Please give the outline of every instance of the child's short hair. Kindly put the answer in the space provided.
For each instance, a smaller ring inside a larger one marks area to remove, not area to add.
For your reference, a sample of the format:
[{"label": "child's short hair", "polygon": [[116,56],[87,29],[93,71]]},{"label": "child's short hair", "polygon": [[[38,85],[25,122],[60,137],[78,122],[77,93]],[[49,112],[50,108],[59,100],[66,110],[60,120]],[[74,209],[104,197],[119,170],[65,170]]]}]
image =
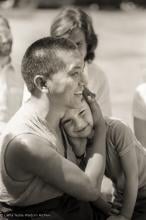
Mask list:
[{"label": "child's short hair", "polygon": [[41,75],[48,78],[49,77],[53,74],[57,73],[60,70],[64,69],[66,66],[63,59],[59,56],[58,57],[58,52],[62,50],[66,52],[67,53],[72,52],[76,50],[77,52],[77,46],[71,41],[67,39],[63,38],[57,38],[48,37],[37,40],[33,43],[26,51],[23,58],[21,67],[22,73],[22,75],[26,83],[28,90],[33,94],[35,89],[34,78],[37,75]]},{"label": "child's short hair", "polygon": [[96,34],[95,33],[93,26],[91,17],[85,12],[79,8],[71,7],[67,7],[69,8],[64,8],[58,15],[54,21],[51,26],[51,36],[58,37],[63,37],[65,34],[69,34],[73,29],[77,27],[80,28],[83,32],[84,33],[87,47],[87,53],[85,59],[85,61],[89,61],[88,62],[93,60],[95,56],[95,50],[97,46],[98,42],[98,39]]}]

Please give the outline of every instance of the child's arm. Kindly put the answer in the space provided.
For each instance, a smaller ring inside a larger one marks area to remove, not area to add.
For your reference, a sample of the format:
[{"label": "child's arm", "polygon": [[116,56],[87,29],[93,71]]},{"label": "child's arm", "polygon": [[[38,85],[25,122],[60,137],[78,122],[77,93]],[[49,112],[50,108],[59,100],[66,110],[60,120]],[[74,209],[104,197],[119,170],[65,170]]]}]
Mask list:
[{"label": "child's arm", "polygon": [[[126,219],[131,219],[133,213],[138,191],[138,168],[136,150],[136,146],[135,148],[136,141],[133,133],[131,129],[121,121],[113,119],[112,123],[111,137],[116,149],[115,149],[118,155],[119,161],[121,165],[121,172],[123,172],[124,176],[124,183],[125,185],[122,184],[123,191],[124,195],[123,196],[122,207],[120,211],[120,215],[115,218],[119,220],[124,217]],[[120,185],[121,185],[120,180],[121,179],[117,179],[117,189],[119,184]],[[116,219],[111,217],[108,219],[111,220]]]},{"label": "child's arm", "polygon": [[97,187],[97,189],[100,193],[101,185],[105,169],[106,148],[106,142],[105,144],[106,136],[106,127],[104,119],[101,112],[100,108],[96,102],[94,96],[90,95],[90,91],[89,91],[86,89],[84,89],[84,96],[87,102],[88,103],[92,113],[94,125],[94,134],[93,139],[92,146],[90,149],[90,151],[86,157],[87,161],[87,164],[85,169],[85,173],[88,174],[89,171],[94,179]]},{"label": "child's arm", "polygon": [[125,178],[124,195],[122,207],[119,215],[118,216],[114,216],[114,215],[109,217],[108,220],[130,220],[132,216],[136,200],[137,196],[138,186],[138,170],[136,154],[135,149],[133,146],[130,150],[121,157],[120,156],[122,167],[124,172]]},{"label": "child's arm", "polygon": [[129,151],[122,156],[119,158],[121,158],[121,162],[125,176],[125,183],[123,205],[121,211],[121,215],[125,216],[127,219],[131,219],[133,212],[137,196],[138,188],[138,170],[137,159],[135,150],[134,146],[132,147],[131,147]]}]

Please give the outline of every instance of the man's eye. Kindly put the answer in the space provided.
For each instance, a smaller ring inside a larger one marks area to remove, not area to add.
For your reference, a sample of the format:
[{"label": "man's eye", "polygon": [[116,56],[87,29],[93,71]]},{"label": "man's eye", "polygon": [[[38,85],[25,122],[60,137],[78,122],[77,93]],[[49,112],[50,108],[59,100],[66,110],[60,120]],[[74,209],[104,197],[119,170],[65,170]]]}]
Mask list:
[{"label": "man's eye", "polygon": [[77,77],[79,74],[79,72],[74,72],[71,74],[73,77]]},{"label": "man's eye", "polygon": [[80,46],[81,48],[82,42],[76,42],[76,44],[79,48]]}]

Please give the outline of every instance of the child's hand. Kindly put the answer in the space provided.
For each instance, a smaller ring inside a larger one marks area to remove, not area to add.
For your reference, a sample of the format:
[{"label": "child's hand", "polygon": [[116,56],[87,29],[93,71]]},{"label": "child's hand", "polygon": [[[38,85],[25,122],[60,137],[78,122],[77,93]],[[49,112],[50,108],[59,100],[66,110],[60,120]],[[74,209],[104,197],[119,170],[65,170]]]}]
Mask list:
[{"label": "child's hand", "polygon": [[128,219],[125,217],[121,215],[113,215],[109,217],[108,216],[107,220],[131,220],[129,219]]},{"label": "child's hand", "polygon": [[95,127],[99,125],[100,122],[102,124],[104,121],[104,119],[100,108],[95,99],[95,94],[91,92],[85,87],[83,93],[84,97],[90,108],[92,113],[94,124]]},{"label": "child's hand", "polygon": [[120,202],[114,201],[115,202],[111,203],[111,215],[119,215],[121,210],[122,204]]}]

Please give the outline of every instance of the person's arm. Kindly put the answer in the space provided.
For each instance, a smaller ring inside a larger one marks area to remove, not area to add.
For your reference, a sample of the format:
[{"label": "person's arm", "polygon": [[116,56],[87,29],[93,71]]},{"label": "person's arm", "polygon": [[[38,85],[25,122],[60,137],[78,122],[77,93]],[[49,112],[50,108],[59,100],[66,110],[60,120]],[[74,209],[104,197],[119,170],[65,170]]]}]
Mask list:
[{"label": "person's arm", "polygon": [[90,171],[84,173],[80,168],[70,161],[66,159],[54,150],[53,146],[49,146],[48,142],[41,138],[37,136],[29,134],[26,134],[18,137],[11,142],[8,147],[7,152],[7,168],[9,173],[16,179],[16,174],[22,173],[31,174],[34,176],[39,176],[44,182],[49,184],[57,188],[63,192],[81,200],[89,201],[93,201],[97,199],[99,195],[99,192],[96,185],[94,181],[94,177],[92,176],[92,172]]},{"label": "person's arm", "polygon": [[146,120],[135,117],[134,118],[134,131],[137,138],[141,143],[145,148],[146,146],[146,137],[145,133],[146,129]]},{"label": "person's arm", "polygon": [[125,177],[124,195],[122,207],[120,212],[119,215],[114,215],[109,217],[108,220],[130,220],[132,216],[136,200],[137,196],[138,188],[138,171],[137,160],[135,151],[134,147],[130,149],[130,151],[121,157],[121,163],[124,171]]},{"label": "person's arm", "polygon": [[[105,166],[105,161],[102,159],[105,159],[106,155],[106,146],[105,142],[106,138],[106,130],[104,118],[103,119],[102,113],[99,106],[96,102],[95,99],[94,94],[90,94],[90,91],[87,91],[86,98],[92,112],[93,119],[94,123],[95,130],[94,131],[94,136],[92,141],[92,145],[90,145],[90,148],[87,148],[87,158],[92,158],[92,155],[97,154],[97,161],[99,164],[100,165],[95,165],[93,170],[95,170],[98,179],[99,183],[99,187],[101,187],[101,183],[103,179],[104,169],[101,168],[103,162]],[[104,200],[100,195],[98,199],[97,200],[93,202],[93,205],[101,210],[106,214],[109,215],[109,214],[111,210],[111,205]],[[89,99],[88,97],[89,94]]]},{"label": "person's arm", "polygon": [[86,87],[84,90],[84,96],[86,100],[90,107],[92,113],[94,125],[94,133],[92,145],[88,151],[87,157],[87,164],[85,170],[85,174],[89,175],[94,181],[96,183],[97,187],[97,188],[100,192],[101,186],[101,185],[105,169],[106,148],[106,128],[105,121],[102,115],[100,108],[95,99],[95,95],[90,93],[90,92]]},{"label": "person's arm", "polygon": [[115,128],[113,137],[116,141],[115,142],[117,153],[119,154],[119,158],[124,175],[125,183],[123,187],[124,193],[123,198],[122,207],[120,211],[120,215],[116,216],[112,216],[107,220],[131,219],[136,201],[138,189],[138,168],[136,150],[134,145],[136,144],[134,136],[130,128],[123,123],[121,122],[117,122]]},{"label": "person's arm", "polygon": [[137,196],[138,188],[138,170],[137,159],[135,150],[134,146],[132,147],[131,147],[129,151],[122,156],[120,157],[125,177],[125,178],[124,197],[121,211],[121,215],[127,218],[127,219],[131,219],[133,212]]},{"label": "person's arm", "polygon": [[[93,138],[92,143],[88,149],[87,147],[87,165],[85,171],[85,172],[91,169],[92,170],[92,174],[95,179],[98,183],[98,189],[100,189],[103,178],[104,173],[105,169],[106,146],[105,139],[106,141],[106,130],[105,121],[102,115],[102,113],[99,106],[96,101],[95,98],[94,94],[90,93],[90,91],[85,89],[85,92],[84,90],[86,100],[88,103],[90,107],[92,113],[94,124],[94,134]],[[106,214],[109,215],[109,214],[111,210],[111,205],[105,201],[103,200],[101,196],[99,196],[99,197],[95,202],[94,200],[93,205],[101,210]]]}]

